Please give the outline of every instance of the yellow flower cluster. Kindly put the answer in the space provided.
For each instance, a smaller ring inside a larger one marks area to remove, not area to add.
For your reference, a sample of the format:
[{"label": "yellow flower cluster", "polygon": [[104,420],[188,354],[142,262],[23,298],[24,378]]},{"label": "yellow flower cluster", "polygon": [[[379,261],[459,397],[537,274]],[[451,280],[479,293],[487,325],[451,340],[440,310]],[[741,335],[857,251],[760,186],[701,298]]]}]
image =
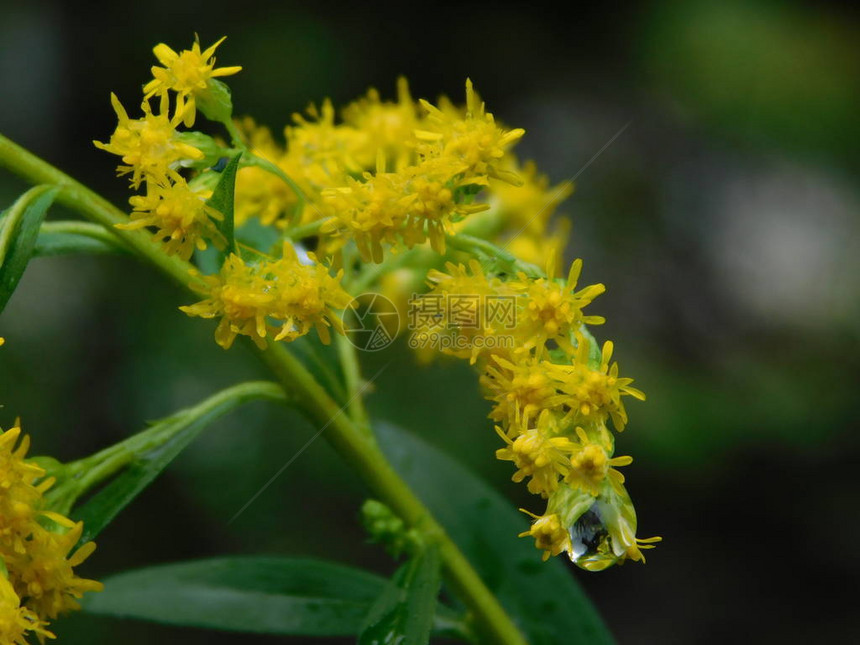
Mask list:
[{"label": "yellow flower cluster", "polygon": [[294,247],[285,241],[281,259],[247,263],[239,255],[230,254],[217,275],[203,277],[206,287],[206,300],[180,308],[189,315],[207,318],[221,317],[215,333],[216,342],[227,350],[238,335],[247,335],[261,348],[266,347],[266,339],[271,333],[275,340],[294,340],[315,328],[322,342],[328,344],[330,340],[330,327],[343,334],[341,319],[333,310],[345,308],[352,298],[340,286],[341,273],[335,277],[310,253],[306,264],[300,260]]},{"label": "yellow flower cluster", "polygon": [[457,109],[449,101],[441,101],[439,107],[412,99],[405,80],[400,79],[397,102],[382,102],[376,90],[345,108],[338,124],[333,106],[326,100],[320,109],[310,108],[307,116],[294,115],[294,125],[285,129],[286,146],[282,149],[274,141],[269,131],[246,120],[240,124],[252,154],[273,163],[296,183],[308,205],[296,215],[301,198],[259,167],[245,167],[238,173],[236,195],[236,220],[240,225],[250,217],[258,216],[263,224],[307,223],[324,219],[319,232],[341,242],[332,245],[333,250],[353,239],[363,260],[382,263],[384,247],[411,248],[428,240],[435,251],[445,252],[445,236],[454,232],[454,223],[490,207],[487,203],[476,201],[475,195],[493,179],[519,183],[515,173],[507,169],[509,148],[525,133],[522,129],[504,130],[485,109],[470,81],[466,83],[466,108]]},{"label": "yellow flower cluster", "polygon": [[44,494],[52,485],[54,480],[45,477],[45,471],[35,464],[25,460],[30,438],[21,435],[20,425],[0,433],[0,643],[27,644],[29,635],[35,635],[41,639],[54,637],[47,629],[50,622],[62,613],[79,608],[78,601],[86,591],[101,591],[102,583],[77,577],[73,569],[84,561],[95,549],[95,544],[91,542],[76,548],[82,533],[83,523],[75,523],[62,515],[41,509]]},{"label": "yellow flower cluster", "polygon": [[[577,288],[582,266],[580,259],[573,263],[566,280],[554,278],[556,259],[550,255],[545,277],[491,273],[473,259],[467,265],[448,263],[445,272],[433,270],[428,275],[431,290],[421,300],[445,298],[448,305],[439,316],[429,321],[419,333],[428,333],[428,325],[450,338],[441,347],[443,352],[468,359],[479,367],[484,395],[495,404],[490,416],[498,424],[495,429],[506,445],[495,453],[499,459],[514,462],[513,481],[526,481],[529,491],[547,500],[547,510],[524,535],[532,535],[547,558],[565,551],[575,563],[589,570],[599,570],[626,559],[643,560],[641,550],[652,545],[635,538],[636,516],[624,486],[624,477],[616,468],[631,464],[631,457],[613,457],[614,441],[609,425],[622,432],[628,420],[622,397],[630,396],[642,400],[645,394],[631,386],[632,379],[619,377],[618,364],[611,362],[613,344],[607,341],[600,352],[584,326],[604,323],[604,318],[584,313],[584,309],[605,289],[600,284]],[[505,315],[500,315],[504,301],[511,306]],[[471,304],[471,308],[453,305],[461,300]]]},{"label": "yellow flower cluster", "polygon": [[[181,133],[176,129],[183,124],[187,127],[193,125],[198,107],[218,116],[218,94],[230,95],[215,78],[237,73],[241,67],[215,68],[213,54],[223,38],[204,51],[200,50],[199,42],[195,41],[191,49],[177,53],[162,43],[153,48],[155,55],[164,67],[152,67],[153,79],[145,85],[142,104],[143,118],[131,119],[115,94],[110,97],[118,118],[118,125],[108,143],[94,142],[97,147],[121,157],[123,164],[118,167],[119,174],[132,174],[131,185],[135,190],[145,183],[145,195],[130,198],[133,209],[130,223],[118,227],[131,229],[150,227],[156,229],[155,238],[164,243],[165,251],[187,260],[195,249],[207,249],[207,241],[222,249],[225,241],[214,223],[223,216],[205,203],[211,192],[191,187],[180,173],[180,169],[203,161],[205,156],[188,135],[194,133]],[[150,99],[158,97],[158,114],[153,112]],[[170,92],[174,93],[174,110],[170,115]]]}]

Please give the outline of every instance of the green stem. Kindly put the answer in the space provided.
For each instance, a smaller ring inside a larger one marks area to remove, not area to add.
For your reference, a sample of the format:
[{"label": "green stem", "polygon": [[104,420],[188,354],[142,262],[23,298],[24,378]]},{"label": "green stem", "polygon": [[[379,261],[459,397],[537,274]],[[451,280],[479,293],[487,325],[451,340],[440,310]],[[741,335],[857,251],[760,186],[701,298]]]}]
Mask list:
[{"label": "green stem", "polygon": [[127,251],[128,249],[120,238],[116,236],[113,232],[100,225],[77,221],[52,221],[43,223],[40,228],[40,233],[53,234],[65,234],[81,236],[101,242],[120,251]]},{"label": "green stem", "polygon": [[115,225],[129,222],[125,214],[99,195],[62,172],[0,134],[0,167],[4,167],[33,184],[51,184],[61,188],[56,201],[80,213],[92,221],[112,231],[134,251],[145,258],[183,287],[187,287],[196,280],[189,272],[190,265],[177,257],[165,254],[160,244],[154,241],[151,234],[141,230],[131,231],[115,229]]},{"label": "green stem", "polygon": [[286,183],[296,196],[298,201],[295,212],[293,216],[293,224],[297,223],[301,220],[305,206],[309,204],[307,197],[297,183],[284,172],[280,167],[264,158],[259,156],[248,150],[247,159],[248,165],[255,165],[273,174]]},{"label": "green stem", "polygon": [[303,225],[289,228],[284,232],[284,236],[290,239],[299,240],[316,235],[317,235],[324,224],[330,220],[330,218],[326,218],[324,219],[319,219]]},{"label": "green stem", "polygon": [[446,235],[446,243],[452,248],[493,259],[499,262],[509,271],[516,272],[520,271],[531,277],[539,277],[544,274],[538,267],[517,259],[513,254],[487,240],[460,233],[455,235]]},{"label": "green stem", "polygon": [[371,434],[369,419],[363,401],[363,389],[360,367],[355,346],[351,343],[347,337],[338,334],[335,338],[339,357],[343,370],[347,393],[347,405],[351,417],[357,426]]},{"label": "green stem", "polygon": [[[326,437],[344,459],[354,467],[373,493],[391,508],[410,526],[422,531],[427,538],[438,543],[447,580],[453,591],[461,598],[472,613],[483,642],[505,645],[524,645],[526,641],[505,611],[455,544],[401,477],[397,474],[381,452],[372,436],[362,430],[329,395],[300,362],[280,343],[271,343],[268,348],[257,352],[283,385],[285,391],[319,427],[326,430]],[[103,226],[110,226],[126,220],[125,216],[105,200],[52,166],[0,135],[0,164],[32,182],[61,185],[60,201]],[[165,255],[158,245],[150,241],[146,233],[117,229],[116,235],[176,282],[190,289],[188,273],[193,266],[175,257]]]},{"label": "green stem", "polygon": [[241,132],[232,119],[226,118],[220,122],[226,129],[232,141],[233,145],[244,150],[248,149]]}]

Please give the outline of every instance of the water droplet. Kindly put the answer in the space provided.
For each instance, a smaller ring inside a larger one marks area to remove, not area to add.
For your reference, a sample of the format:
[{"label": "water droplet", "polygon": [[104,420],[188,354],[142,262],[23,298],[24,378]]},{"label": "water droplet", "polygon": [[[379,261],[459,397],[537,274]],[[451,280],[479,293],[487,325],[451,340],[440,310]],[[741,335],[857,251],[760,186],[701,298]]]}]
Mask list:
[{"label": "water droplet", "polygon": [[577,566],[592,571],[598,571],[606,568],[615,563],[618,558],[613,552],[612,545],[612,538],[601,516],[599,503],[595,503],[584,513],[580,517],[569,530],[571,545],[569,557]]}]

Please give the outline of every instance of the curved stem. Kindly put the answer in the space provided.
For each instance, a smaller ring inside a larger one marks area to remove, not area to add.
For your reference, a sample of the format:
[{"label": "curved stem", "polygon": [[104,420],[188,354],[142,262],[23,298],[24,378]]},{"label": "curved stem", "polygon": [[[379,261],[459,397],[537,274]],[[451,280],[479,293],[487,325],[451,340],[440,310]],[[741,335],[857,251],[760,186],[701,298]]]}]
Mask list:
[{"label": "curved stem", "polygon": [[[281,344],[273,343],[263,350],[256,351],[282,384],[285,391],[326,434],[326,438],[348,463],[354,467],[373,493],[397,513],[408,526],[415,527],[439,545],[446,577],[451,587],[473,614],[476,627],[484,642],[506,645],[525,645],[526,641],[500,604],[459,549],[407,484],[395,471],[376,444],[375,439],[359,427],[330,396],[298,359]],[[32,182],[54,184],[62,187],[58,200],[104,227],[126,221],[125,215],[101,197],[47,163],[0,135],[0,164]],[[114,232],[134,250],[179,284],[191,290],[189,275],[192,265],[174,256],[168,256],[144,232],[118,229]]]},{"label": "curved stem", "polygon": [[15,174],[34,184],[51,184],[61,188],[56,201],[80,213],[86,218],[111,230],[134,251],[145,258],[183,287],[187,287],[198,279],[188,272],[191,265],[175,256],[166,255],[159,244],[153,240],[150,234],[142,230],[129,231],[116,229],[114,225],[128,222],[127,215],[99,195],[41,159],[0,134],[0,167],[5,167]]},{"label": "curved stem", "polygon": [[299,240],[316,235],[317,235],[324,224],[328,222],[331,218],[325,218],[323,219],[318,219],[303,225],[292,227],[285,230],[284,236],[290,239]]},{"label": "curved stem", "polygon": [[103,226],[86,222],[65,220],[45,222],[40,226],[40,233],[68,235],[86,238],[104,244],[107,251],[124,252],[130,251],[122,240],[111,231]]}]

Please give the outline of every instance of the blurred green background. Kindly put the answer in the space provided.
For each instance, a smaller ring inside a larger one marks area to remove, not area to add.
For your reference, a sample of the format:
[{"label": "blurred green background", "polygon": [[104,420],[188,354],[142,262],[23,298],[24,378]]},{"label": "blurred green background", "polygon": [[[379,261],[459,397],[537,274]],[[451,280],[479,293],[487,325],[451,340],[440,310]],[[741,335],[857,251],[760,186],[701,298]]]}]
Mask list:
[{"label": "blurred green background", "polygon": [[[571,568],[622,643],[845,642],[859,632],[855,593],[860,586],[857,390],[860,379],[860,268],[857,170],[860,165],[860,14],[855,6],[830,3],[660,1],[568,8],[534,5],[246,2],[50,3],[0,1],[0,131],[123,205],[126,182],[114,177],[115,160],[91,145],[114,130],[109,91],[132,103],[149,73],[154,43],[186,47],[197,30],[204,45],[228,34],[218,61],[246,68],[230,81],[237,110],[279,130],[293,112],[327,96],[342,105],[374,85],[390,98],[397,74],[407,74],[416,96],[461,98],[464,78],[471,77],[498,118],[528,131],[518,150],[559,182],[573,175],[629,120],[632,125],[583,173],[564,211],[574,219],[570,253],[585,260],[585,279],[609,285],[594,311],[609,317],[598,338],[615,340],[622,370],[649,394],[647,404],[630,403],[631,424],[618,441],[619,451],[637,459],[627,471],[643,534],[665,537],[645,566],[630,565],[593,575]],[[130,258],[39,259],[30,268],[0,322],[7,344],[0,352],[0,426],[21,415],[37,452],[74,460],[222,387],[265,372],[242,348],[224,353],[212,343],[212,326],[177,312],[185,297]],[[186,452],[99,540],[99,550],[83,571],[96,577],[136,566],[223,554],[310,554],[391,572],[393,566],[377,547],[366,544],[356,516],[365,489],[323,441],[316,442],[232,525],[227,521],[309,437],[314,429],[292,413],[254,404],[221,422]],[[497,442],[471,370],[456,362],[420,369],[403,346],[370,357],[365,371],[392,359],[368,402],[374,414],[409,428],[481,473],[519,506],[540,506],[509,479],[511,468],[492,459]],[[76,615],[55,626],[64,643],[269,643],[277,639],[217,634]],[[2,173],[0,203],[9,204],[25,185]]]}]

